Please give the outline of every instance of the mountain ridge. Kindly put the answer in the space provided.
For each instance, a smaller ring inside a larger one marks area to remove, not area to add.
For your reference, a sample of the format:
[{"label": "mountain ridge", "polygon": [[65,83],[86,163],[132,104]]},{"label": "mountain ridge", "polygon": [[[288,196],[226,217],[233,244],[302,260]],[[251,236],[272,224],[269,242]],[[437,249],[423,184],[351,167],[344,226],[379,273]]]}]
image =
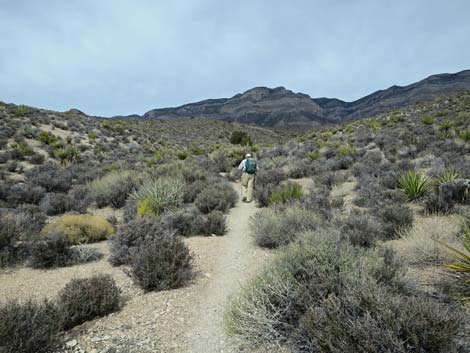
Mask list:
[{"label": "mountain ridge", "polygon": [[166,119],[197,116],[228,121],[232,121],[277,127],[310,127],[318,125],[371,116],[388,111],[393,110],[421,101],[429,101],[439,96],[470,90],[470,70],[465,70],[455,73],[448,73],[432,75],[417,82],[404,86],[394,85],[386,89],[379,90],[354,101],[348,102],[335,98],[322,97],[318,98],[313,98],[303,93],[296,93],[282,86],[273,88],[259,86],[237,94],[230,98],[222,98],[208,99],[175,107],[153,109],[145,113],[142,118],[149,119],[153,118]]}]

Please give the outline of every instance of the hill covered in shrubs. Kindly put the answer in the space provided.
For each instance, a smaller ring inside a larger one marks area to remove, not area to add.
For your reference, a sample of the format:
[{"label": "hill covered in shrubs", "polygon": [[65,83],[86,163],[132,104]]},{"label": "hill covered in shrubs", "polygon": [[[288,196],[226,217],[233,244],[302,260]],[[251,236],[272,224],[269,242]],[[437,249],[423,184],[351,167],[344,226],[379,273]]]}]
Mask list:
[{"label": "hill covered in shrubs", "polygon": [[[188,125],[176,121],[156,121],[106,120],[88,117],[76,111],[61,114],[10,105],[1,105],[0,156],[0,266],[15,277],[15,269],[27,267],[52,270],[98,261],[108,261],[112,269],[122,270],[143,293],[181,288],[198,280],[194,257],[185,238],[192,236],[224,236],[227,215],[239,200],[232,183],[240,177],[237,166],[247,151],[255,152],[261,169],[256,176],[255,196],[258,212],[249,220],[254,246],[272,249],[274,260],[232,298],[225,315],[226,331],[243,346],[267,351],[317,352],[466,352],[470,346],[468,319],[470,227],[470,93],[463,93],[369,118],[318,128],[301,135],[197,119],[184,120]],[[112,276],[75,279],[48,301],[4,301],[0,311],[0,352],[36,352],[56,349],[60,333],[98,317],[121,310],[126,301]],[[88,244],[106,241],[111,255],[106,257]]]}]

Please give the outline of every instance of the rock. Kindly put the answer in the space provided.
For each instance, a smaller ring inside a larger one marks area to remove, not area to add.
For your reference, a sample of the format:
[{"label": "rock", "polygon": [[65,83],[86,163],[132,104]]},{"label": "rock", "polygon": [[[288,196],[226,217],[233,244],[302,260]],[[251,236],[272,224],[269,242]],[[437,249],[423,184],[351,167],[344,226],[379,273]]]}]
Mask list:
[{"label": "rock", "polygon": [[66,342],[66,346],[67,348],[71,348],[75,347],[78,343],[77,340],[73,339],[73,340]]}]

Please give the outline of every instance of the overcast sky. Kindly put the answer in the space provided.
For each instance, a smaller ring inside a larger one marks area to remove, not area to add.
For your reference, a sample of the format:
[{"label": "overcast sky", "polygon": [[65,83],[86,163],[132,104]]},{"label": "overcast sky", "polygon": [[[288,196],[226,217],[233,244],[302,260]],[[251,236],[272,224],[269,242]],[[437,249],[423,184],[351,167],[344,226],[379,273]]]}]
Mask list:
[{"label": "overcast sky", "polygon": [[122,114],[143,113],[153,108],[172,106],[209,98],[229,97],[256,86],[283,87],[315,97],[334,97],[350,101],[394,84],[405,85],[436,73],[455,72],[470,68],[470,1],[466,0],[289,0],[236,0],[126,0],[0,0],[0,100],[58,110],[77,108],[89,114],[108,116]]}]

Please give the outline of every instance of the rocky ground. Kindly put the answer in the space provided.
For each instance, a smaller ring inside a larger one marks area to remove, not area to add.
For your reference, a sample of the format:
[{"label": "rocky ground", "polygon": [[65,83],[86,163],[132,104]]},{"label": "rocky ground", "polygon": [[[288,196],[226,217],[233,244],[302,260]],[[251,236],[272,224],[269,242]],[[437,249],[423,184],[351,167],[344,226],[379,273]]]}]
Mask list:
[{"label": "rocky ground", "polygon": [[191,285],[175,290],[151,293],[143,293],[120,268],[112,267],[107,260],[109,253],[106,242],[91,245],[106,255],[98,262],[47,271],[23,268],[0,273],[0,301],[16,298],[23,300],[30,298],[42,299],[55,296],[70,279],[77,277],[87,277],[94,273],[110,273],[121,288],[127,301],[121,311],[100,319],[84,323],[61,336],[63,347],[59,352],[76,352],[99,353],[109,352],[233,352],[237,351],[224,334],[223,323],[224,309],[231,295],[269,259],[269,253],[254,246],[249,235],[249,219],[256,211],[255,204],[239,203],[230,212],[227,219],[228,231],[224,237],[193,237],[186,240],[195,258],[197,276]]}]

